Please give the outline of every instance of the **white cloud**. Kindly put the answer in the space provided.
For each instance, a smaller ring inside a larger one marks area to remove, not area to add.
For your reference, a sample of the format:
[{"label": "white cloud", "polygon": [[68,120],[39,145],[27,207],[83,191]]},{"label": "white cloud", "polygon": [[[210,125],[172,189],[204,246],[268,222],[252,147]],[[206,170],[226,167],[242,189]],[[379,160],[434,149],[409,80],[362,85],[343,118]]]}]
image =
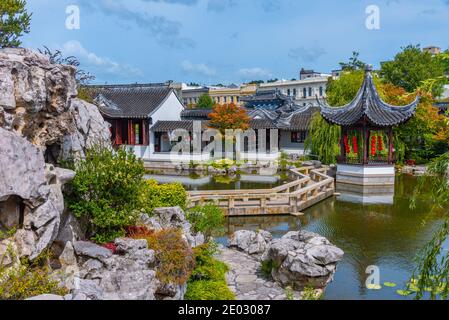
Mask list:
[{"label": "white cloud", "polygon": [[216,75],[216,71],[212,68],[203,63],[201,63],[195,64],[188,60],[184,60],[181,65],[183,70],[187,72],[200,74],[206,76],[212,76]]},{"label": "white cloud", "polygon": [[237,74],[242,77],[246,79],[261,78],[265,78],[272,77],[272,76],[271,72],[265,69],[257,67],[253,68],[243,68],[239,70],[238,70]]},{"label": "white cloud", "polygon": [[107,57],[101,57],[94,53],[87,50],[79,41],[72,40],[67,42],[62,45],[61,50],[64,56],[75,56],[79,60],[81,64],[84,68],[89,69],[93,68],[96,70],[89,70],[94,74],[99,73],[104,74],[115,75],[126,78],[131,77],[142,76],[142,72],[138,69],[128,65],[124,65],[117,62]]}]

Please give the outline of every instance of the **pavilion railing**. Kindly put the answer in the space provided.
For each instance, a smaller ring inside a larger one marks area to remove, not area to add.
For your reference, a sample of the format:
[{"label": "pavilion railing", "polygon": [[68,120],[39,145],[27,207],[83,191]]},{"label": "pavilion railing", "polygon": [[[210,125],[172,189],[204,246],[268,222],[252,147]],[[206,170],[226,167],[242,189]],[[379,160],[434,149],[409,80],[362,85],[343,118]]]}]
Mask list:
[{"label": "pavilion railing", "polygon": [[367,158],[367,161],[363,161],[365,160],[360,158],[351,158],[342,156],[338,156],[337,159],[337,163],[339,164],[356,165],[369,165],[374,166],[391,165],[395,164],[396,160],[394,156],[391,160],[387,157],[389,156],[382,156],[378,155],[380,156],[371,157]]}]

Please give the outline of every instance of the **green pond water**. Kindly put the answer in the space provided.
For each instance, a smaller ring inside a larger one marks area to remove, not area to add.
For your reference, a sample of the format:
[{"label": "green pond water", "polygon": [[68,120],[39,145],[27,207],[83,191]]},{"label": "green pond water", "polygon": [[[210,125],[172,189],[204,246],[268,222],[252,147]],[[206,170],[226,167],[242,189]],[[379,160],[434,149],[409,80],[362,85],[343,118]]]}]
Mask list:
[{"label": "green pond water", "polygon": [[[227,235],[242,229],[252,230],[263,229],[272,233],[274,237],[280,237],[286,233],[301,228],[321,234],[346,252],[344,258],[339,264],[333,281],[326,290],[325,299],[412,299],[412,296],[404,297],[397,294],[395,290],[404,288],[415,266],[414,259],[417,253],[430,239],[443,220],[443,215],[436,213],[430,213],[430,204],[419,197],[415,210],[409,209],[410,198],[418,178],[406,175],[397,175],[394,190],[380,189],[377,195],[362,197],[356,193],[347,192],[344,188],[340,196],[330,198],[306,210],[304,216],[298,217],[289,216],[233,217],[228,218],[226,223]],[[365,281],[369,275],[366,271],[368,266],[378,266],[380,273],[381,290],[370,290],[366,288]],[[269,185],[262,186],[254,182],[233,185],[234,188],[264,188]],[[383,282],[394,282],[398,287],[392,288],[384,286]],[[227,236],[217,239],[221,243],[226,244]],[[286,181],[279,177],[279,180],[271,185],[281,184]],[[216,188],[216,184],[200,188]],[[445,244],[446,251],[449,247],[448,240]]]}]

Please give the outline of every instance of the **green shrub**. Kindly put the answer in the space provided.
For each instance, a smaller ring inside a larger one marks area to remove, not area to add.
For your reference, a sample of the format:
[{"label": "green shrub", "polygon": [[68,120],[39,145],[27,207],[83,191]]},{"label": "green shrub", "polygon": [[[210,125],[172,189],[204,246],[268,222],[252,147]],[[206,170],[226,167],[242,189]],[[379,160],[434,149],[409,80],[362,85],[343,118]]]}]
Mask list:
[{"label": "green shrub", "polygon": [[272,271],[273,269],[277,269],[279,266],[272,260],[265,260],[267,261],[262,261],[261,266],[261,270],[264,275],[268,278],[271,278]]},{"label": "green shrub", "polygon": [[197,206],[188,210],[186,215],[188,220],[192,225],[194,231],[203,233],[207,238],[218,233],[223,230],[225,219],[224,213],[217,205],[207,204],[203,206]]},{"label": "green shrub", "polygon": [[103,147],[96,147],[87,151],[86,158],[76,163],[73,167],[77,174],[71,184],[72,190],[68,198],[68,204],[75,216],[82,219],[87,228],[88,236],[100,243],[110,242],[115,238],[124,235],[124,227],[128,226],[133,224],[139,212],[139,196],[143,181],[143,176],[145,172],[142,161],[138,160],[135,155],[122,148],[115,152]]},{"label": "green shrub", "polygon": [[221,281],[215,281],[202,280],[189,283],[187,291],[184,298],[186,300],[235,300],[235,295],[230,291],[225,282]]},{"label": "green shrub", "polygon": [[46,252],[34,261],[30,262],[25,260],[16,268],[7,268],[1,265],[4,257],[0,256],[0,300],[23,300],[35,296],[46,294],[66,295],[67,291],[65,288],[59,287],[58,282],[50,279],[49,273],[48,262],[46,258],[47,254]]},{"label": "green shrub", "polygon": [[217,247],[215,243],[211,242],[194,248],[195,263],[195,267],[190,277],[187,288],[186,294],[184,298],[186,300],[235,300],[235,296],[227,285],[225,276],[227,271],[229,270],[226,264],[216,259],[214,256],[217,252]]},{"label": "green shrub", "polygon": [[144,212],[150,215],[155,208],[164,207],[173,207],[178,206],[185,210],[187,205],[187,193],[184,187],[180,183],[166,184],[160,184],[155,180],[148,180],[143,183],[139,198],[140,206]]},{"label": "green shrub", "polygon": [[194,248],[195,263],[195,267],[190,277],[190,281],[206,280],[217,281],[225,281],[225,273],[229,270],[228,266],[224,263],[213,257],[217,252],[217,247],[215,243],[211,242],[198,247]]},{"label": "green shrub", "polygon": [[180,230],[172,229],[165,229],[158,232],[149,232],[141,235],[137,234],[131,236],[136,239],[143,239],[147,240],[149,248],[155,251],[155,256],[158,263],[156,267],[156,274],[158,279],[162,282],[166,284],[172,283],[181,285],[187,282],[194,267],[194,255],[188,244],[184,241]]}]

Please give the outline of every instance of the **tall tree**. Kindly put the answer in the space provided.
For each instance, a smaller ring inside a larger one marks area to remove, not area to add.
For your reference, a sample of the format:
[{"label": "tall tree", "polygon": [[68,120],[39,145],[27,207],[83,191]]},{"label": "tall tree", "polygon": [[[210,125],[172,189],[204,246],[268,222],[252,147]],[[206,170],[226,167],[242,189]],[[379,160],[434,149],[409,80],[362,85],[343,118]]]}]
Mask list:
[{"label": "tall tree", "polygon": [[196,106],[196,108],[201,109],[211,109],[214,105],[214,103],[211,97],[207,94],[203,94],[198,100],[198,102]]},{"label": "tall tree", "polygon": [[365,68],[366,64],[360,60],[359,61],[359,57],[360,53],[356,51],[353,51],[352,55],[349,59],[349,62],[340,62],[341,69],[344,71],[353,71],[360,70]]},{"label": "tall tree", "polygon": [[26,11],[26,0],[0,0],[0,47],[4,48],[7,47],[17,47],[21,45],[21,41],[20,39],[23,34],[30,32],[30,28],[31,14]]},{"label": "tall tree", "polygon": [[223,135],[226,129],[236,129],[247,130],[249,127],[249,123],[250,119],[246,112],[243,108],[239,107],[232,103],[231,104],[217,105],[213,108],[213,112],[209,115],[210,121],[210,126],[214,128],[219,130]]},{"label": "tall tree", "polygon": [[[426,80],[439,78],[445,76],[445,68],[444,61],[437,56],[434,56],[428,52],[422,51],[419,45],[409,45],[396,55],[394,60],[383,63],[381,67],[381,76],[387,81],[395,85],[403,88],[408,92],[414,92],[417,88],[421,87]],[[441,83],[439,83],[432,87],[432,94],[436,97],[440,95],[443,87]]]}]

